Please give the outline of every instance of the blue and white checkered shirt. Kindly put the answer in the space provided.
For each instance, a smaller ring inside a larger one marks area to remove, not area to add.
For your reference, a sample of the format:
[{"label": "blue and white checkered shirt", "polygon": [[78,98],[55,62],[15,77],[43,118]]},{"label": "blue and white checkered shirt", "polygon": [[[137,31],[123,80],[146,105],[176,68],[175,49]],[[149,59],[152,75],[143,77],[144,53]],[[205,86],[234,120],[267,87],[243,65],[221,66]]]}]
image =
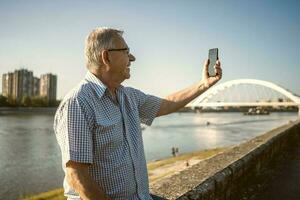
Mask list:
[{"label": "blue and white checkered shirt", "polygon": [[[76,162],[92,164],[88,168],[91,176],[102,189],[106,195],[115,200],[151,200],[149,193],[148,177],[140,123],[151,125],[159,109],[161,103],[161,99],[151,95],[147,95],[136,89],[120,86],[117,90],[117,98],[118,102],[114,101],[105,85],[95,76],[92,73],[88,72],[84,80],[65,97],[61,103],[56,113],[54,123],[54,129],[62,154],[62,162],[64,171],[66,172],[66,163],[71,160]],[[65,176],[64,183],[65,195],[70,199],[80,199],[79,195],[68,184]]]}]

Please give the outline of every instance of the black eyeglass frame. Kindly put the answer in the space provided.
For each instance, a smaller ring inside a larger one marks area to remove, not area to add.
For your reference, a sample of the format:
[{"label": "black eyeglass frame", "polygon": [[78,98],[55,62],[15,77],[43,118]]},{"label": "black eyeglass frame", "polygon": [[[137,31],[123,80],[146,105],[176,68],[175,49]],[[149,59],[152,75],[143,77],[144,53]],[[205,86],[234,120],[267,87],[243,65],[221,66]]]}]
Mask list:
[{"label": "black eyeglass frame", "polygon": [[130,48],[121,48],[117,49],[107,49],[107,51],[123,51],[128,50],[128,52],[130,52]]}]

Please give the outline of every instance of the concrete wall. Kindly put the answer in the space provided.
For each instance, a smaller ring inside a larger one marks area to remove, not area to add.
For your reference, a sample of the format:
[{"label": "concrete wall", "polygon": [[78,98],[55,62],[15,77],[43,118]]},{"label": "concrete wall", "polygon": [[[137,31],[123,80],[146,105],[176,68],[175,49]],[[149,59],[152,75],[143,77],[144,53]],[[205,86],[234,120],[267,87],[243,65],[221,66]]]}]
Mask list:
[{"label": "concrete wall", "polygon": [[289,145],[293,145],[293,142],[300,142],[300,121],[298,120],[268,132],[247,142],[234,147],[231,149],[210,159],[202,161],[195,165],[167,179],[164,179],[154,184],[150,187],[151,193],[168,199],[174,199],[187,200],[191,199],[208,200],[214,200],[229,199],[233,197],[235,193],[258,173],[260,173],[261,169],[269,163],[272,158],[277,155]]}]

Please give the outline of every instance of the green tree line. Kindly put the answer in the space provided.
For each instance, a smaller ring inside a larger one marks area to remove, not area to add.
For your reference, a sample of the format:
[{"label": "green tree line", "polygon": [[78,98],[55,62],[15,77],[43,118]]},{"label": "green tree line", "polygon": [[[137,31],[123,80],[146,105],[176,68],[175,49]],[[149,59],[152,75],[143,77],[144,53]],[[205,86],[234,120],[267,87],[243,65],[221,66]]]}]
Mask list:
[{"label": "green tree line", "polygon": [[60,102],[61,101],[55,101],[50,102],[46,99],[48,98],[38,96],[32,97],[27,96],[23,96],[20,101],[16,101],[11,98],[1,95],[0,96],[0,107],[49,107],[58,106]]}]

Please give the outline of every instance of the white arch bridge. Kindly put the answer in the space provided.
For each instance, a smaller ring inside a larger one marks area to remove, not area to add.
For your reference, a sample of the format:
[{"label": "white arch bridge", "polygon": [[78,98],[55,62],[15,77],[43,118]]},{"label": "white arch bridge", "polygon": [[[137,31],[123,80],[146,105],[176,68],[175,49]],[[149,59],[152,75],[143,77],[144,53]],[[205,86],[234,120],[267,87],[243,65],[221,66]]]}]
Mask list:
[{"label": "white arch bridge", "polygon": [[186,106],[191,108],[202,107],[246,107],[269,106],[273,107],[277,107],[281,106],[285,107],[290,106],[297,106],[299,109],[299,116],[300,114],[300,97],[292,93],[288,90],[282,87],[270,82],[261,80],[251,79],[239,79],[226,82],[211,88]]}]

